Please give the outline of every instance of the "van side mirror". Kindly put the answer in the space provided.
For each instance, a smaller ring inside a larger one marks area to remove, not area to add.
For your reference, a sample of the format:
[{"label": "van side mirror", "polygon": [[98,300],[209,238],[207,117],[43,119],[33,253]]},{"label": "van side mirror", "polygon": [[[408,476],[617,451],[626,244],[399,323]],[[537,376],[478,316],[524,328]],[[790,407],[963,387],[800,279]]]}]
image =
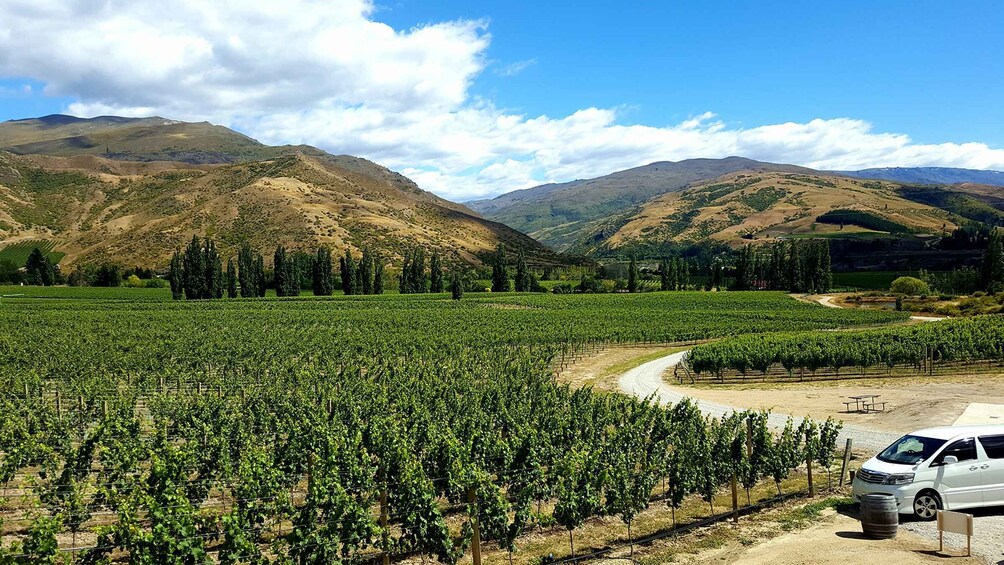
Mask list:
[{"label": "van side mirror", "polygon": [[947,465],[954,464],[959,462],[958,457],[953,455],[949,455],[944,457],[942,463],[943,465]]}]

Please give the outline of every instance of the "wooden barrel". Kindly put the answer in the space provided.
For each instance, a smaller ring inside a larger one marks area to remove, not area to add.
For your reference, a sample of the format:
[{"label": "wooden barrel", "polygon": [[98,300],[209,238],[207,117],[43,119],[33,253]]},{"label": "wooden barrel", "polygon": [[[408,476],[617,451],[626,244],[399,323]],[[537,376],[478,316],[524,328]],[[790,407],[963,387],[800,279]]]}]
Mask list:
[{"label": "wooden barrel", "polygon": [[895,496],[887,493],[872,493],[861,496],[860,517],[863,533],[868,537],[874,539],[888,539],[895,538],[898,528],[898,510]]}]

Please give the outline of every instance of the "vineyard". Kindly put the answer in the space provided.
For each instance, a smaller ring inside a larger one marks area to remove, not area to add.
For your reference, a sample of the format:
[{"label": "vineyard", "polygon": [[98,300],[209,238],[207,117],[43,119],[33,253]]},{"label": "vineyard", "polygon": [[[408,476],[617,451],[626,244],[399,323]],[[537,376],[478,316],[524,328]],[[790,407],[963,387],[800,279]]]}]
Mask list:
[{"label": "vineyard", "polygon": [[[815,377],[820,373],[833,378],[857,376],[935,374],[945,371],[957,371],[961,368],[974,372],[985,370],[1000,372],[1004,366],[1004,316],[981,316],[972,318],[952,319],[918,325],[840,332],[779,333],[738,336],[695,347],[687,357],[688,374],[694,380],[702,376],[720,380],[740,378],[772,377],[784,379]],[[676,377],[684,379],[684,372],[678,372]]]},{"label": "vineyard", "polygon": [[26,263],[31,252],[36,248],[40,249],[55,264],[59,262],[66,254],[54,251],[54,242],[46,240],[30,240],[11,244],[6,246],[0,250],[0,261],[9,261],[19,267],[23,267]]},{"label": "vineyard", "polygon": [[579,296],[488,296],[452,301],[440,295],[380,296],[198,302],[142,301],[126,290],[87,297],[70,289],[50,289],[50,298],[7,299],[0,307],[0,445],[0,562],[266,563],[345,563],[414,556],[455,564],[477,538],[508,552],[518,551],[521,536],[533,528],[561,528],[569,533],[569,552],[574,552],[574,531],[594,516],[619,516],[627,526],[652,500],[656,485],[665,482],[665,498],[674,510],[693,494],[713,504],[715,493],[734,478],[747,490],[761,481],[781,482],[807,460],[829,468],[839,424],[807,422],[772,436],[763,413],[741,413],[709,422],[688,402],[666,408],[621,395],[600,395],[559,385],[550,373],[554,360],[600,342],[673,342],[753,332],[872,325],[903,319],[899,314],[831,309],[798,302],[778,293],[675,293]]}]

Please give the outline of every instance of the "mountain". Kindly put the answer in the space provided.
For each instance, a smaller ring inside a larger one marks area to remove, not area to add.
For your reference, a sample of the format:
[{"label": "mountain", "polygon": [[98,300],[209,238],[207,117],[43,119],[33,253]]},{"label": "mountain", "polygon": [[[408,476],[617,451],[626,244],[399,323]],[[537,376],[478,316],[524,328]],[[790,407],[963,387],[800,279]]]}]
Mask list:
[{"label": "mountain", "polygon": [[194,123],[171,120],[159,117],[133,118],[106,116],[87,119],[63,115],[51,115],[46,117],[0,122],[0,149],[17,154],[35,154],[57,156],[95,155],[113,159],[135,161],[171,161],[198,164],[216,164],[263,160],[293,154],[326,155],[323,151],[307,146],[268,146],[233,130],[206,122]]},{"label": "mountain", "polygon": [[941,185],[965,183],[989,185],[993,186],[1004,187],[1004,172],[1000,171],[941,167],[893,167],[891,168],[874,168],[855,171],[834,171],[838,174],[857,178],[887,180],[907,184],[936,184]]},{"label": "mountain", "polygon": [[595,241],[619,228],[623,221],[641,205],[658,196],[679,191],[696,182],[715,178],[738,171],[758,171],[807,172],[811,170],[796,166],[772,164],[739,157],[730,157],[723,159],[692,159],[676,162],[658,162],[592,179],[545,185],[507,193],[493,199],[466,202],[469,207],[489,218],[505,223],[557,249],[579,251],[590,248]]},{"label": "mountain", "polygon": [[46,242],[54,252],[66,253],[62,265],[111,261],[124,265],[164,267],[174,249],[197,235],[214,237],[228,254],[246,241],[267,252],[281,243],[296,249],[327,245],[339,252],[346,247],[358,251],[367,246],[392,259],[415,245],[440,252],[448,262],[476,263],[499,243],[526,252],[531,263],[560,265],[566,259],[529,237],[505,225],[482,218],[469,209],[422,190],[408,178],[362,158],[330,155],[313,147],[270,147],[223,127],[151,118],[140,119],[107,117],[85,120],[62,115],[0,124],[0,144],[13,150],[0,152],[0,246],[33,241]]}]

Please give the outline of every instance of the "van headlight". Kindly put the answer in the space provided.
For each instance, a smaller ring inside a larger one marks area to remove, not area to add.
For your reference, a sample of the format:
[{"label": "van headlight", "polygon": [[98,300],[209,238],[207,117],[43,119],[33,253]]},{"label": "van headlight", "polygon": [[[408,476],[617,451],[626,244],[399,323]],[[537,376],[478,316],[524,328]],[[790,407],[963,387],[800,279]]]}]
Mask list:
[{"label": "van headlight", "polygon": [[886,477],[883,482],[884,485],[908,485],[914,483],[915,474],[911,473],[905,473],[903,474],[891,474]]}]

